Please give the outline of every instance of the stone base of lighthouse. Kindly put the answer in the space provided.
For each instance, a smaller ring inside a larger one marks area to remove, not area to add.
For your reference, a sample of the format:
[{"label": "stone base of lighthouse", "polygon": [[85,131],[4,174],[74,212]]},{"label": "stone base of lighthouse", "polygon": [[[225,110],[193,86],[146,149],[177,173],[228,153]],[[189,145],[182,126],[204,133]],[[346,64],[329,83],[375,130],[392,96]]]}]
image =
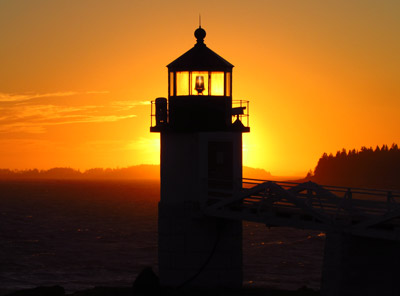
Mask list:
[{"label": "stone base of lighthouse", "polygon": [[168,204],[159,203],[159,273],[161,285],[173,287],[240,287],[242,283],[242,226],[241,221],[231,221],[222,219],[195,215],[196,205],[192,203]]}]

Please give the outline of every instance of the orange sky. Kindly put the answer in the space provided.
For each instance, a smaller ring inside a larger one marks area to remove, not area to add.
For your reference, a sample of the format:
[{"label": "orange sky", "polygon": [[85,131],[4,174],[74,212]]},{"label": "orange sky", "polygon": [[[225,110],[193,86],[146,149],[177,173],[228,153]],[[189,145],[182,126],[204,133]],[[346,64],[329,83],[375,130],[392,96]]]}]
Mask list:
[{"label": "orange sky", "polygon": [[145,163],[153,164],[159,161],[158,134],[150,134],[150,100],[167,95],[167,70],[165,66],[193,46],[195,42],[193,33],[198,25],[198,14],[202,13],[202,26],[207,32],[205,44],[236,66],[233,71],[233,98],[250,100],[250,134],[244,135],[244,165],[270,170],[273,175],[304,175],[316,165],[318,158],[325,152],[395,143],[400,144],[400,4],[399,0],[271,1],[179,1],[89,0],[81,1],[59,0],[2,0],[0,6],[0,168],[22,169],[35,167],[43,169],[62,166],[84,169],[95,167],[123,167]]}]

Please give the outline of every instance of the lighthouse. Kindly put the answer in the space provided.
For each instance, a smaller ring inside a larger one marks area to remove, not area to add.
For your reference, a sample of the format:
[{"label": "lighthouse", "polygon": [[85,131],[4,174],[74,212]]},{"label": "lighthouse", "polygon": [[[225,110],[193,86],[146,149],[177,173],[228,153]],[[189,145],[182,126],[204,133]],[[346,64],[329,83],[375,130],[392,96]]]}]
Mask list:
[{"label": "lighthouse", "polygon": [[175,287],[240,287],[242,283],[242,222],[206,216],[202,211],[206,206],[231,196],[242,188],[242,133],[251,131],[248,125],[248,101],[240,100],[232,100],[232,73],[233,65],[207,47],[204,41],[207,32],[200,27],[195,30],[196,45],[168,65],[168,98],[158,98],[152,102],[152,123],[149,131],[160,133],[160,174],[161,180],[158,219],[158,259],[160,283],[164,286]]}]

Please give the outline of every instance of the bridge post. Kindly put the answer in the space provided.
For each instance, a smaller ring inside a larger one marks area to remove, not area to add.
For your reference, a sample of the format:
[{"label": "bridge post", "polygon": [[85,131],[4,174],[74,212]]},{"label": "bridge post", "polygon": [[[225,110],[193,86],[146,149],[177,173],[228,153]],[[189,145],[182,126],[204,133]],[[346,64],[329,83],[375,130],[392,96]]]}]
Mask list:
[{"label": "bridge post", "polygon": [[391,296],[400,295],[400,280],[399,276],[400,256],[400,242],[355,236],[347,233],[333,232],[327,232],[322,274],[321,293],[322,296],[331,296],[370,295]]}]

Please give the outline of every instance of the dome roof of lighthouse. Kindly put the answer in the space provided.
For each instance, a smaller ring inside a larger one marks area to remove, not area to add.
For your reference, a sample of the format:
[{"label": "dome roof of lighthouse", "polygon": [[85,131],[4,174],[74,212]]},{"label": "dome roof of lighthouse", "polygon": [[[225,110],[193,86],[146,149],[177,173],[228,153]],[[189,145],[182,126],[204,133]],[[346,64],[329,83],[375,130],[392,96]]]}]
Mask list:
[{"label": "dome roof of lighthouse", "polygon": [[170,71],[231,71],[234,66],[210,49],[204,44],[204,39],[206,35],[205,30],[200,27],[195,31],[195,37],[197,38],[197,42],[194,47],[172,62],[167,66]]}]

